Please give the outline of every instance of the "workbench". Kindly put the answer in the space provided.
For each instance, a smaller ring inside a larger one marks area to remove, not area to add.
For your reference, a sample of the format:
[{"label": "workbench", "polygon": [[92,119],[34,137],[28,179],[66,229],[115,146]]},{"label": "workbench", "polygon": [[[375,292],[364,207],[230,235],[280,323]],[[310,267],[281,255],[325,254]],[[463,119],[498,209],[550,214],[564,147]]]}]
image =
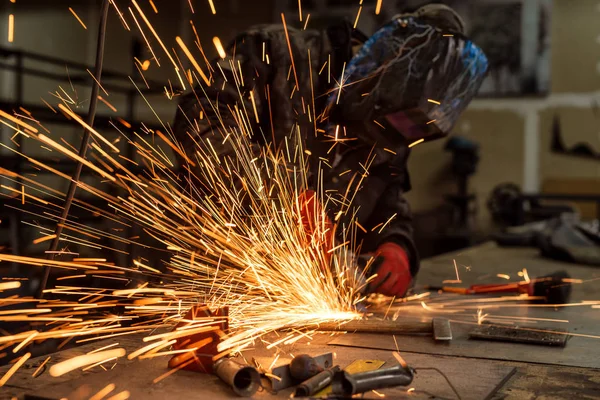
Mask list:
[{"label": "workbench", "polygon": [[[432,343],[431,338],[398,337],[400,353],[409,365],[419,368],[435,367],[444,373],[455,387],[462,399],[546,398],[559,399],[600,399],[600,339],[592,336],[600,336],[600,309],[588,306],[553,309],[523,308],[520,315],[546,315],[551,312],[556,320],[575,318],[573,322],[560,327],[582,335],[570,339],[563,350],[530,345],[476,341],[464,342],[464,352],[452,343],[446,346]],[[152,380],[167,371],[167,358],[156,358],[142,361],[122,359],[105,365],[106,370],[96,367],[85,372],[75,371],[58,378],[51,378],[46,371],[34,379],[32,374],[46,356],[29,360],[0,391],[0,398],[22,398],[26,393],[40,395],[56,399],[71,393],[70,399],[89,397],[111,382],[116,386],[111,395],[129,389],[132,398],[155,399],[182,398],[215,400],[236,397],[216,376],[184,371],[179,371],[153,385]],[[572,302],[600,300],[600,269],[550,260],[540,257],[536,249],[524,248],[500,248],[491,242],[479,246],[436,257],[423,261],[416,286],[417,291],[425,285],[439,285],[442,281],[456,279],[455,261],[462,285],[502,281],[500,275],[518,279],[516,274],[525,267],[530,277],[540,276],[560,270],[567,270],[572,278],[579,278],[584,282],[573,286]],[[277,363],[289,361],[293,355],[304,353],[315,355],[330,352],[336,354],[334,363],[344,367],[358,359],[386,361],[385,367],[397,364],[389,347],[390,335],[338,334],[315,334],[311,340],[301,340],[283,349]],[[389,398],[456,398],[444,378],[435,371],[425,369],[418,371],[409,391],[404,387],[380,391]],[[114,339],[73,348],[53,354],[49,365],[115,342],[129,351],[140,348],[141,337],[123,336]],[[259,342],[255,349],[246,354],[246,358],[255,357],[265,366],[274,358],[274,350],[266,350]],[[289,398],[292,390],[284,390],[275,395],[264,391],[254,397],[263,399]],[[379,398],[379,394],[370,392],[364,398]],[[1,367],[0,376],[9,368]],[[529,352],[533,361],[527,361]],[[459,329],[457,341],[462,337]],[[474,316],[477,310],[469,310]]]}]

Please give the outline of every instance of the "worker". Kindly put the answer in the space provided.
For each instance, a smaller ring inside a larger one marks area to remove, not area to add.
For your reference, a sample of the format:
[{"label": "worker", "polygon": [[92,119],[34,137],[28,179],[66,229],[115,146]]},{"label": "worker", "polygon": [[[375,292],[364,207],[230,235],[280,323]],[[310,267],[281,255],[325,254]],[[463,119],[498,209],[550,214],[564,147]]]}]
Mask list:
[{"label": "worker", "polygon": [[[274,143],[277,148],[294,129],[299,130],[313,161],[309,166],[315,189],[317,176],[321,176],[324,192],[331,196],[343,196],[350,182],[361,182],[353,201],[354,209],[335,221],[339,231],[354,221],[358,222],[357,239],[362,254],[374,255],[380,262],[370,264],[372,277],[366,291],[391,296],[404,296],[419,268],[419,256],[414,242],[410,207],[403,195],[411,188],[406,164],[410,145],[442,137],[449,133],[461,113],[476,93],[487,71],[487,60],[482,51],[465,36],[463,22],[454,10],[442,4],[431,4],[395,17],[369,38],[346,22],[330,27],[323,31],[294,29],[283,24],[256,26],[238,36],[227,49],[229,56],[214,68],[211,85],[181,97],[174,124],[175,135],[188,152],[207,141],[222,156],[236,157],[220,126],[235,126],[234,105],[247,110],[253,125],[253,145],[264,146]],[[327,201],[327,214],[332,218],[338,217],[339,206],[345,202]],[[304,201],[315,204],[314,192],[308,191],[301,195]],[[231,65],[243,76],[236,82]],[[356,174],[365,175],[361,181]],[[363,173],[368,163],[368,174]]]}]

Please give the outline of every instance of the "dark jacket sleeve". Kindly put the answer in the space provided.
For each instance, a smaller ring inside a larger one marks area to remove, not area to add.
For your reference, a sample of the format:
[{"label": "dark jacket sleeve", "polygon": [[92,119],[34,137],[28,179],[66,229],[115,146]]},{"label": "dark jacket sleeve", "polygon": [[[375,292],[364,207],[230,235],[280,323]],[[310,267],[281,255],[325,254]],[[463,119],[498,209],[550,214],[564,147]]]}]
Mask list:
[{"label": "dark jacket sleeve", "polygon": [[[364,254],[376,251],[378,246],[386,242],[396,242],[408,252],[413,277],[419,269],[419,256],[413,238],[412,215],[411,209],[403,194],[411,189],[406,164],[409,152],[407,148],[399,149],[395,155],[383,149],[366,146],[358,146],[342,152],[338,157],[338,161],[325,177],[327,189],[333,189],[331,193],[338,193],[338,198],[331,198],[331,204],[342,204],[347,210],[337,221],[344,232],[350,227],[356,232],[356,242],[360,244],[359,252]],[[354,220],[357,227],[349,226]]]},{"label": "dark jacket sleeve", "polygon": [[233,55],[225,60],[211,63],[211,86],[206,86],[203,82],[195,86],[191,92],[182,96],[179,102],[173,126],[174,135],[188,156],[192,158],[195,151],[201,149],[214,149],[215,153],[221,156],[234,155],[233,148],[227,138],[232,128],[244,130],[244,135],[249,136],[257,131],[256,114],[260,115],[263,110],[263,96],[261,83],[269,76],[269,66],[256,58],[261,46],[254,34],[247,33],[239,36],[228,49],[228,54]]},{"label": "dark jacket sleeve", "polygon": [[398,244],[406,250],[410,261],[411,273],[414,277],[419,270],[419,256],[415,245],[413,236],[412,215],[410,206],[404,196],[404,191],[400,183],[392,181],[387,186],[381,194],[368,224],[371,228],[371,232],[367,235],[370,247],[376,247],[386,242],[393,242]]}]

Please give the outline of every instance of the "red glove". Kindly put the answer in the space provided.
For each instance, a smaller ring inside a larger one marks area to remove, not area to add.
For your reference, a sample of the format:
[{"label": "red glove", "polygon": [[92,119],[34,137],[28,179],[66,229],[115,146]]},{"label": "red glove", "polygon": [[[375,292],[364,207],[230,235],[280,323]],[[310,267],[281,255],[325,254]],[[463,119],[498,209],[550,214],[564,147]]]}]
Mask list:
[{"label": "red glove", "polygon": [[395,243],[389,242],[379,246],[375,256],[381,260],[376,260],[372,274],[377,274],[377,277],[369,283],[368,292],[373,293],[378,293],[389,296],[401,297],[405,295],[409,287],[412,280],[412,276],[410,270],[410,264],[408,256],[405,250],[399,245]]},{"label": "red glove", "polygon": [[330,251],[333,247],[333,238],[334,232],[333,225],[325,213],[322,206],[313,190],[306,190],[299,194],[298,201],[299,201],[301,221],[306,235],[306,240],[307,244],[314,244],[321,246],[325,258],[328,262],[331,256]]}]

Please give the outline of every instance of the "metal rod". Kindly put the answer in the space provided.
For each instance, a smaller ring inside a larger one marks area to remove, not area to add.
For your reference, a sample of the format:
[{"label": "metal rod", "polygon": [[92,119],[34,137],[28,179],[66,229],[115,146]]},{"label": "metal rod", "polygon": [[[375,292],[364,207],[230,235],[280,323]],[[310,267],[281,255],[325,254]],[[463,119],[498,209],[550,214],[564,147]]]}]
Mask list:
[{"label": "metal rod", "polygon": [[390,320],[367,319],[363,320],[350,321],[346,323],[328,323],[320,324],[316,329],[320,331],[342,331],[353,332],[401,334],[431,334],[433,331],[432,320],[427,322],[398,320],[394,321]]},{"label": "metal rod", "polygon": [[[109,0],[103,0],[101,11],[101,16],[97,44],[94,76],[95,80],[92,86],[90,104],[88,112],[87,125],[93,127],[98,102],[99,82],[101,81],[104,56],[104,52],[109,5]],[[52,242],[49,249],[48,258],[52,259],[55,257],[63,227],[68,217],[83,166],[82,162],[78,162],[74,173],[70,182],[62,213],[55,230],[55,237]],[[78,155],[84,159],[87,151],[89,140],[91,134],[89,130],[85,129]],[[38,298],[42,298],[47,284],[51,268],[49,266],[44,269],[44,274],[37,295]]]},{"label": "metal rod", "polygon": [[[58,66],[62,68],[67,67],[71,70],[79,70],[84,72],[91,68],[89,65],[46,55],[20,50],[14,50],[0,45],[0,59],[7,59],[11,57],[17,58],[21,57],[24,61],[29,60],[37,61]],[[104,70],[103,73],[105,79],[112,79],[117,78],[125,80],[128,82],[130,81],[130,75],[129,75],[115,71]],[[157,86],[162,88],[163,84],[159,82],[147,79],[145,81],[141,78],[132,75],[131,78],[137,83],[142,83],[147,82],[151,86]],[[181,87],[177,86],[178,90]]]}]

